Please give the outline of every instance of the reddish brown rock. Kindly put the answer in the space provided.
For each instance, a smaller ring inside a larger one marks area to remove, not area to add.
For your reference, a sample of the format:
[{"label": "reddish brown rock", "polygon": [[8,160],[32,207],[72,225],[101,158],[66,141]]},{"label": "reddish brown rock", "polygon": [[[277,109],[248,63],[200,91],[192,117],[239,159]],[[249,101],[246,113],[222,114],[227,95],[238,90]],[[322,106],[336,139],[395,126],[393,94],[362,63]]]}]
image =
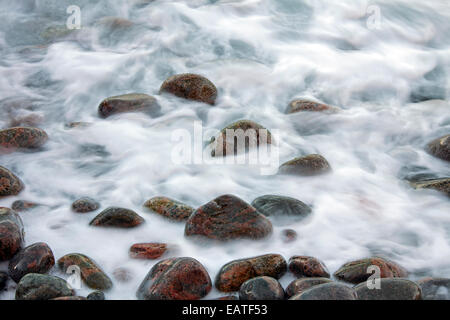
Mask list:
[{"label": "reddish brown rock", "polygon": [[20,218],[17,213],[8,208],[0,207],[0,261],[10,260],[21,248],[23,244],[24,240],[24,235],[23,224]]},{"label": "reddish brown rock", "polygon": [[302,99],[297,99],[290,102],[287,110],[286,113],[291,114],[289,113],[294,113],[303,111],[322,112],[326,111],[327,112],[332,112],[338,110],[334,108],[327,105],[308,100]]},{"label": "reddish brown rock", "polygon": [[447,161],[450,161],[450,134],[445,136],[444,136],[434,140],[427,145],[427,151],[434,156]]},{"label": "reddish brown rock", "polygon": [[27,211],[37,207],[40,205],[34,202],[23,200],[18,200],[14,202],[13,203],[11,207],[14,211],[19,212]]},{"label": "reddish brown rock", "polygon": [[8,150],[12,150],[24,148],[25,149],[29,149],[41,147],[48,139],[46,132],[42,130],[37,128],[27,127],[15,127],[7,129],[0,130],[0,148]]},{"label": "reddish brown rock", "polygon": [[380,278],[400,278],[407,277],[408,275],[407,271],[402,267],[394,262],[383,258],[377,257],[368,258],[349,262],[340,267],[333,275],[340,280],[356,284],[364,282],[371,276],[373,272],[369,272],[368,269],[371,266],[376,266],[380,268]]},{"label": "reddish brown rock", "polygon": [[90,223],[90,225],[102,227],[108,227],[131,228],[136,227],[144,222],[144,219],[133,211],[128,209],[113,207],[111,207],[106,209],[96,216]]},{"label": "reddish brown rock", "polygon": [[309,289],[320,284],[329,283],[333,281],[327,278],[301,278],[295,280],[290,283],[286,289],[286,295],[289,297],[299,294],[300,294]]},{"label": "reddish brown rock", "polygon": [[[212,143],[217,140],[214,148],[211,153],[212,156],[217,156],[236,155],[249,150],[249,149],[272,143],[272,135],[265,127],[255,122],[248,120],[239,120],[222,129],[218,137],[213,137],[210,142]],[[237,148],[241,148],[241,151]]]},{"label": "reddish brown rock", "polygon": [[134,93],[106,98],[100,104],[98,109],[99,117],[106,118],[112,115],[128,112],[143,112],[148,114],[152,116],[157,116],[160,112],[160,107],[155,98],[151,96],[144,94]]},{"label": "reddish brown rock", "polygon": [[176,221],[184,221],[188,219],[190,215],[194,212],[194,209],[191,207],[178,201],[165,197],[155,197],[148,200],[144,203],[144,207],[145,207],[158,214],[169,219]]},{"label": "reddish brown rock", "polygon": [[284,275],[287,269],[287,264],[285,260],[281,255],[275,254],[269,254],[250,258],[235,260],[230,262],[223,266],[217,275],[215,281],[215,286],[219,291],[226,292],[231,292],[238,291],[241,285],[246,281],[252,278],[260,276],[269,276],[278,279],[283,275]]},{"label": "reddish brown rock", "polygon": [[237,197],[232,195],[223,195],[198,208],[189,218],[186,223],[185,232],[185,236],[200,236],[218,240],[227,240],[241,238],[259,239],[268,236],[272,231],[272,225],[270,221],[249,204]]},{"label": "reddish brown rock", "polygon": [[82,280],[91,288],[99,290],[106,290],[112,288],[112,282],[110,279],[93,260],[86,256],[82,254],[76,253],[71,253],[73,254],[68,254],[59,259],[57,263],[59,267],[63,272],[67,272],[68,268],[72,266],[77,266],[79,267]]},{"label": "reddish brown rock", "polygon": [[155,265],[150,271],[140,286],[137,292],[137,298],[145,300],[195,300],[203,298],[209,293],[212,287],[210,278],[205,268],[195,259],[183,257],[184,258],[173,258],[164,260]]},{"label": "reddish brown rock", "polygon": [[138,243],[140,244],[135,244],[131,246],[130,251],[130,257],[136,259],[156,259],[162,256],[167,250],[167,246],[166,244],[158,243]]},{"label": "reddish brown rock", "polygon": [[191,74],[180,74],[172,76],[165,80],[160,89],[160,93],[166,92],[174,95],[181,98],[203,102],[214,106],[217,95],[217,89],[213,83],[209,80],[201,75]]},{"label": "reddish brown rock", "polygon": [[17,195],[21,191],[23,190],[24,186],[21,180],[9,170],[1,166],[0,167],[0,197],[6,196]]},{"label": "reddish brown rock", "polygon": [[91,212],[96,210],[101,206],[98,202],[93,199],[86,197],[77,200],[72,203],[72,210],[75,212],[80,213],[84,213]]},{"label": "reddish brown rock", "polygon": [[295,276],[300,277],[320,277],[329,278],[330,276],[329,272],[324,263],[317,259],[313,257],[305,256],[292,256],[289,261],[289,269]]},{"label": "reddish brown rock", "polygon": [[36,273],[45,274],[53,267],[55,263],[55,259],[52,251],[49,246],[45,243],[40,242],[31,245],[25,248],[20,251],[10,260],[8,268],[9,274],[12,279],[16,282],[19,282],[21,278],[27,274],[32,273]]},{"label": "reddish brown rock", "polygon": [[295,158],[289,161],[282,164],[279,169],[279,174],[288,174],[304,176],[309,176],[323,174],[331,171],[331,167],[327,160],[323,156],[316,154],[313,154],[302,157]]}]

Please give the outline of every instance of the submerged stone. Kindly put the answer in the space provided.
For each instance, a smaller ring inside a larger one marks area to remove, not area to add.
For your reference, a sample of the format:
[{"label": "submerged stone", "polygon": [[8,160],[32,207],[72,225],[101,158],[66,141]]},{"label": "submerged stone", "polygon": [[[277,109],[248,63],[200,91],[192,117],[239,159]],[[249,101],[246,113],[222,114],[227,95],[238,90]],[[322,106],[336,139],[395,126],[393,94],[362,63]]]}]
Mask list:
[{"label": "submerged stone", "polygon": [[266,216],[292,216],[297,217],[302,219],[310,215],[312,211],[310,207],[301,201],[294,198],[284,196],[270,195],[265,195],[255,199],[251,204],[254,207],[261,213]]},{"label": "submerged stone", "polygon": [[447,161],[450,161],[450,134],[449,134],[431,141],[427,146],[427,151],[434,156]]},{"label": "submerged stone", "polygon": [[432,189],[443,193],[450,197],[450,178],[441,178],[437,179],[433,179],[420,181],[410,182],[411,186],[417,189]]},{"label": "submerged stone", "polygon": [[116,114],[128,112],[142,112],[147,113],[152,116],[157,116],[160,112],[160,107],[155,98],[151,96],[144,94],[132,93],[128,94],[110,97],[104,100],[100,103],[98,112],[100,117],[105,118]]},{"label": "submerged stone", "polygon": [[288,107],[286,111],[288,114],[305,111],[314,112],[332,112],[337,110],[337,109],[324,104],[315,102],[313,101],[302,99],[297,99],[290,102]]},{"label": "submerged stone", "polygon": [[[217,139],[217,143],[214,149],[211,153],[212,156],[216,156],[237,155],[247,151],[252,148],[256,148],[261,145],[270,144],[272,143],[272,135],[265,127],[255,122],[248,120],[239,120],[222,129]],[[212,137],[211,142],[212,143],[216,141],[216,137]]]}]

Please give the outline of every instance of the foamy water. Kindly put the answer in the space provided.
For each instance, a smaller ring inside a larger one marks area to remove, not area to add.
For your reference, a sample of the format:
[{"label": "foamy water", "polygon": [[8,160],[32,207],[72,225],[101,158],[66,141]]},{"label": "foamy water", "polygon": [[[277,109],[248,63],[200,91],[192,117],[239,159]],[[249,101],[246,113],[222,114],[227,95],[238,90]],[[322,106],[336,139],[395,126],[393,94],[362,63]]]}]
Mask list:
[{"label": "foamy water", "polygon": [[[25,227],[27,245],[40,241],[48,243],[57,259],[70,252],[84,253],[94,259],[113,280],[114,288],[106,294],[108,299],[134,299],[138,285],[156,261],[138,261],[128,258],[129,247],[136,242],[165,242],[178,248],[165,256],[191,256],[200,261],[214,278],[221,266],[231,260],[268,253],[280,253],[287,259],[293,255],[310,255],[322,259],[332,272],[347,261],[377,254],[392,258],[412,272],[411,279],[425,276],[450,277],[450,203],[445,196],[433,191],[414,191],[404,180],[419,174],[428,177],[450,177],[449,163],[430,156],[423,150],[427,142],[450,132],[449,74],[450,70],[450,6],[447,1],[401,1],[240,0],[120,1],[34,0],[11,1],[1,0],[0,5],[0,128],[10,127],[11,119],[32,114],[45,119],[39,126],[48,133],[50,139],[41,152],[2,154],[0,164],[12,170],[24,181],[26,188],[19,196],[0,199],[0,206],[10,207],[15,200],[24,199],[48,205],[21,214]],[[236,241],[222,245],[203,246],[184,238],[184,225],[167,221],[142,209],[142,204],[152,196],[167,196],[197,207],[220,195],[232,193],[249,202],[265,193],[291,196],[311,205],[314,211],[310,220],[283,224],[274,220],[274,233],[269,239],[257,241]],[[250,119],[272,130],[279,129],[280,162],[311,153],[321,153],[330,163],[334,171],[326,176],[309,177],[261,175],[257,167],[175,164],[172,160],[172,132],[177,129],[193,130],[194,121],[202,121],[204,129],[220,129],[239,119]],[[131,230],[94,228],[87,225],[98,212],[81,215],[71,212],[71,202],[82,196],[94,197],[103,207],[118,206],[134,210],[146,219],[146,224]],[[158,94],[160,85],[170,75],[187,72],[198,73],[210,79],[220,90],[214,107]],[[147,93],[156,97],[162,107],[162,116],[154,118],[138,113],[123,114],[103,120],[97,116],[97,107],[104,98],[132,92]],[[285,114],[288,103],[298,97],[313,98],[343,109],[337,114]],[[55,40],[50,30],[64,30],[70,5],[79,5],[82,15],[82,29]],[[296,230],[299,236],[294,243],[284,244],[279,233],[287,227]],[[131,271],[132,280],[124,284],[112,277],[117,267]],[[74,121],[91,122],[92,126],[67,130],[65,124]],[[380,9],[380,24],[373,26],[370,20],[373,7]],[[131,21],[115,27],[104,17],[117,17]],[[10,290],[1,294],[2,299],[14,298],[14,288],[10,280]],[[76,292],[83,296],[91,291],[85,286]],[[286,286],[293,277],[286,274],[281,281]],[[206,298],[216,298],[221,294],[213,290]],[[7,263],[1,263],[0,270],[7,269]],[[55,266],[51,273],[61,275]]]}]

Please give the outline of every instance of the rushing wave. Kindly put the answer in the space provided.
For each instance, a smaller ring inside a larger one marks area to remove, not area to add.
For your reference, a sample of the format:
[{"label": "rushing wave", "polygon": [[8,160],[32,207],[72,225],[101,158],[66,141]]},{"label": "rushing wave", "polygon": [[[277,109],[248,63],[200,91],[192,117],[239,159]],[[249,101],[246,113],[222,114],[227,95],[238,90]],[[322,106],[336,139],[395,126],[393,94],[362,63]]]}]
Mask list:
[{"label": "rushing wave", "polygon": [[[0,8],[0,129],[24,123],[35,123],[49,134],[49,142],[38,152],[16,152],[0,156],[0,164],[18,173],[26,187],[19,196],[0,199],[0,206],[10,207],[14,200],[25,199],[46,205],[21,214],[25,227],[27,244],[42,241],[48,243],[57,258],[72,252],[81,252],[95,259],[108,275],[112,275],[121,269],[129,270],[131,281],[116,281],[108,299],[136,299],[135,290],[155,261],[130,260],[128,250],[136,242],[164,242],[177,247],[168,255],[194,257],[202,263],[213,277],[224,264],[234,259],[269,253],[279,253],[286,257],[303,254],[321,258],[332,272],[349,260],[379,254],[392,258],[409,269],[413,279],[424,276],[450,277],[450,203],[446,196],[430,190],[415,191],[406,180],[419,177],[450,177],[449,163],[428,154],[423,147],[430,141],[450,132],[449,76],[450,70],[450,8],[448,1],[388,0],[371,1],[279,0],[128,0],[107,1],[67,0],[1,0]],[[308,221],[291,221],[288,226],[299,234],[296,242],[285,244],[280,235],[286,224],[275,220],[273,234],[269,239],[256,241],[243,240],[209,246],[199,244],[184,237],[184,225],[168,221],[144,211],[142,204],[153,196],[168,196],[196,208],[222,194],[234,194],[249,202],[263,194],[277,194],[296,198],[312,206],[314,211]],[[265,175],[246,166],[174,164],[171,157],[173,131],[179,129],[193,130],[194,121],[201,121],[205,129],[221,129],[238,119],[250,119],[271,130],[279,130],[279,155],[281,163],[300,155],[320,152],[330,163],[334,171],[326,176],[309,177]],[[100,201],[102,208],[118,206],[134,210],[146,219],[145,225],[129,230],[101,229],[88,226],[93,214],[77,215],[71,211],[71,203],[84,195]],[[213,82],[219,90],[215,107],[158,93],[166,77],[185,72],[202,74]],[[128,113],[106,119],[98,118],[98,105],[104,98],[138,91],[155,96],[161,106],[161,116],[153,118],[139,113]],[[337,114],[307,113],[285,114],[288,103],[295,98],[310,98],[341,108]],[[81,30],[67,30],[67,7],[77,5],[81,10]],[[88,122],[90,127],[67,129],[68,122]],[[3,299],[13,298],[14,289],[0,294]],[[292,279],[287,275],[280,280],[284,286]],[[207,298],[219,296],[214,290]]]}]

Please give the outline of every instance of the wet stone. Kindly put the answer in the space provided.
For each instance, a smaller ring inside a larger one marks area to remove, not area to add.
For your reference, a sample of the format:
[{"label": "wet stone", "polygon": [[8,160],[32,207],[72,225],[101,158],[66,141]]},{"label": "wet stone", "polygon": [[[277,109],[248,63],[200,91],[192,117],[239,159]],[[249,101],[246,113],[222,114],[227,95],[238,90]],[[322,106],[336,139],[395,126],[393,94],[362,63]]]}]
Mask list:
[{"label": "wet stone", "polygon": [[144,219],[132,210],[121,208],[115,207],[111,207],[106,209],[96,216],[89,224],[93,226],[106,227],[131,228],[136,227],[144,222]]},{"label": "wet stone", "polygon": [[428,277],[430,278],[425,278],[418,281],[417,280],[417,284],[421,287],[422,295],[422,300],[450,300],[450,279],[446,278],[434,278]]},{"label": "wet stone", "polygon": [[291,229],[284,229],[283,231],[282,229],[281,235],[283,242],[286,243],[294,242],[297,238],[297,233],[295,230]]},{"label": "wet stone", "polygon": [[0,167],[0,198],[6,196],[10,196],[19,194],[23,189],[24,187],[23,182],[15,175],[9,170],[1,166]]},{"label": "wet stone", "polygon": [[70,123],[66,123],[65,126],[66,129],[72,129],[77,128],[81,129],[82,128],[86,128],[92,125],[92,123],[86,122],[68,122]]},{"label": "wet stone", "polygon": [[313,257],[305,256],[294,256],[289,259],[289,269],[295,276],[300,277],[320,277],[329,278],[330,276],[329,272],[327,268],[323,262]]},{"label": "wet stone", "polygon": [[32,149],[41,147],[48,139],[46,132],[38,128],[26,127],[15,127],[1,130],[0,131],[0,148],[16,150],[14,149]]},{"label": "wet stone", "polygon": [[239,198],[232,195],[223,195],[198,208],[189,218],[186,223],[185,232],[185,236],[199,236],[222,241],[240,238],[259,239],[268,236],[272,231],[272,224],[268,219],[259,213],[256,209]]},{"label": "wet stone", "polygon": [[349,287],[342,284],[332,282],[318,285],[306,290],[299,294],[297,294],[290,298],[290,300],[357,300],[357,295],[354,289]]},{"label": "wet stone", "polygon": [[313,278],[303,278],[297,279],[291,282],[286,289],[286,294],[289,298],[295,295],[300,294],[309,289],[315,286],[322,284],[329,283],[333,282],[333,281],[327,278],[315,277],[311,277]]},{"label": "wet stone", "polygon": [[17,213],[12,210],[8,208],[0,207],[0,261],[10,260],[22,247],[24,240],[24,235],[23,224],[20,218]]},{"label": "wet stone", "polygon": [[87,297],[87,300],[105,300],[105,294],[101,291],[93,291],[95,292],[91,292]]},{"label": "wet stone", "polygon": [[118,96],[110,97],[102,101],[99,106],[98,111],[100,117],[105,118],[116,114],[128,112],[141,112],[146,113],[153,117],[158,116],[161,108],[157,101],[154,97],[144,94],[134,93],[129,94],[121,95]]},{"label": "wet stone", "polygon": [[112,288],[112,281],[100,268],[93,260],[86,256],[82,254],[76,253],[71,253],[73,254],[68,254],[60,258],[57,263],[59,267],[63,272],[67,272],[68,268],[74,268],[71,266],[78,266],[80,270],[81,277],[85,284],[89,287],[93,289],[102,290],[106,290]]},{"label": "wet stone", "polygon": [[144,203],[144,207],[158,214],[171,220],[178,221],[186,221],[189,217],[195,210],[191,207],[178,201],[165,197],[155,197],[148,200]]},{"label": "wet stone", "polygon": [[334,274],[335,277],[340,280],[356,284],[366,281],[372,274],[368,268],[372,266],[376,266],[380,268],[380,278],[402,278],[407,277],[408,273],[405,269],[396,263],[387,259],[379,257],[372,257],[349,262],[340,267]]},{"label": "wet stone", "polygon": [[130,257],[136,259],[156,259],[162,256],[167,250],[167,245],[162,243],[141,243],[137,244],[133,244],[130,249]]},{"label": "wet stone", "polygon": [[131,281],[134,278],[132,272],[129,270],[125,268],[116,268],[113,272],[114,279],[119,282],[124,283]]},{"label": "wet stone", "polygon": [[331,170],[330,164],[328,162],[323,156],[316,154],[312,154],[302,157],[298,157],[284,163],[280,167],[278,173],[281,174],[285,174],[305,176],[310,176],[322,174],[330,172]]},{"label": "wet stone", "polygon": [[438,179],[434,179],[421,181],[411,182],[412,187],[416,188],[417,189],[432,189],[443,193],[450,197],[450,178],[440,178]]},{"label": "wet stone", "polygon": [[8,279],[8,274],[5,272],[1,272],[0,270],[0,291],[4,289],[6,287]]},{"label": "wet stone", "polygon": [[279,282],[275,278],[264,276],[253,278],[243,283],[239,291],[239,300],[283,300],[285,295],[284,291]]},{"label": "wet stone", "polygon": [[217,156],[236,155],[247,151],[252,148],[256,148],[261,145],[272,144],[272,136],[269,130],[257,123],[249,120],[239,120],[222,129],[218,137],[211,138],[211,143],[217,140],[217,142],[211,153],[212,156]]},{"label": "wet stone", "polygon": [[20,251],[10,260],[8,268],[10,277],[16,282],[19,282],[21,278],[27,274],[32,273],[36,273],[45,274],[53,267],[55,263],[55,259],[52,251],[46,243],[40,242],[31,245],[25,248]]},{"label": "wet stone", "polygon": [[301,219],[305,218],[310,215],[312,211],[310,207],[301,201],[294,198],[284,196],[270,195],[265,195],[255,199],[251,204],[254,207],[261,213],[266,216],[272,216],[276,217],[283,216],[289,216],[296,217]]},{"label": "wet stone", "polygon": [[13,202],[11,207],[14,211],[19,212],[29,211],[30,210],[39,206],[40,205],[34,202],[23,200],[18,200]]},{"label": "wet stone", "polygon": [[241,285],[248,280],[260,276],[268,276],[277,279],[284,275],[287,269],[287,264],[285,259],[281,255],[275,254],[268,254],[265,255],[249,258],[235,260],[228,263],[223,266],[218,273],[215,280],[215,286],[219,291],[226,292],[231,292],[238,291]]},{"label": "wet stone", "polygon": [[431,154],[438,158],[448,161],[450,161],[450,135],[446,135],[444,136],[436,139],[430,142],[427,146],[427,151]]},{"label": "wet stone", "polygon": [[68,283],[64,279],[54,276],[30,273],[24,276],[20,281],[17,286],[15,297],[16,300],[48,300],[59,297],[64,297],[71,296],[74,294],[72,289]]},{"label": "wet stone", "polygon": [[96,210],[101,206],[98,202],[93,199],[86,197],[77,200],[72,203],[72,210],[75,212],[80,213],[84,213],[91,212]]},{"label": "wet stone", "polygon": [[309,111],[310,112],[335,112],[337,109],[324,104],[318,103],[313,101],[302,99],[297,99],[290,102],[288,107],[286,111],[286,113],[290,114],[292,113]]},{"label": "wet stone", "polygon": [[185,99],[203,102],[214,106],[217,95],[217,89],[213,83],[209,80],[201,75],[193,74],[187,74],[181,74],[172,76],[165,80],[160,89],[160,93],[166,92]]},{"label": "wet stone", "polygon": [[368,288],[367,283],[361,283],[354,288],[358,296],[358,300],[421,300],[421,290],[418,284],[412,281],[405,279],[383,278],[380,281],[380,288],[372,289]]},{"label": "wet stone", "polygon": [[156,264],[150,271],[140,286],[137,292],[137,297],[142,300],[196,300],[205,297],[210,291],[212,287],[211,280],[205,268],[196,259],[185,257],[180,258],[173,258],[164,260]]}]

